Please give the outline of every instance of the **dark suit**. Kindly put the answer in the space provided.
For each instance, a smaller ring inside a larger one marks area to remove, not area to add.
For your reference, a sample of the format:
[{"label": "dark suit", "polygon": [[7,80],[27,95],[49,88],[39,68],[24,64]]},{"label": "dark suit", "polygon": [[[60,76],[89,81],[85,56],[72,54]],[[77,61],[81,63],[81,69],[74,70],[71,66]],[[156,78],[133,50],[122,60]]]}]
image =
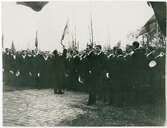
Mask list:
[{"label": "dark suit", "polygon": [[4,70],[3,74],[3,78],[4,86],[6,84],[8,84],[6,85],[11,84],[11,78],[10,80],[11,73],[10,75],[9,71],[12,70],[12,58],[11,54],[3,53],[3,70]]},{"label": "dark suit", "polygon": [[89,95],[88,103],[89,105],[97,103],[96,102],[96,98],[97,94],[103,93],[101,91],[103,75],[104,75],[104,69],[105,65],[104,54],[102,53],[98,54],[98,55],[93,52],[93,51],[89,53],[87,57],[87,61],[86,66],[87,66],[86,71],[87,72],[86,83],[88,87]]},{"label": "dark suit", "polygon": [[133,73],[132,71],[133,76],[132,78],[134,82],[133,81],[134,89],[133,91],[135,92],[134,101],[136,103],[141,103],[143,99],[142,100],[143,91],[145,87],[144,87],[146,79],[144,79],[148,76],[146,76],[147,72],[147,68],[146,70],[147,66],[148,68],[147,61],[145,53],[145,49],[141,48],[136,49],[134,50],[134,54],[132,56],[132,67]]},{"label": "dark suit", "polygon": [[41,87],[46,88],[47,88],[51,87],[50,82],[50,76],[51,66],[51,62],[50,57],[45,58],[44,56],[41,57],[41,61],[40,76],[40,83]]},{"label": "dark suit", "polygon": [[51,70],[52,68],[51,72],[52,86],[54,88],[55,94],[57,89],[59,91],[62,90],[64,88],[65,72],[65,66],[66,68],[65,63],[65,57],[63,56],[57,55],[59,56],[54,56],[51,61]]},{"label": "dark suit", "polygon": [[40,60],[41,56],[40,54],[37,55],[33,55],[32,58],[32,75],[33,79],[32,82],[34,87],[40,88],[40,80],[39,82],[40,79],[40,75],[39,77],[41,66],[41,58]]},{"label": "dark suit", "polygon": [[27,56],[22,57],[24,56],[23,55],[19,55],[17,59],[17,66],[20,73],[19,78],[19,84],[22,86],[27,86],[28,84],[28,79],[29,75],[28,68]]}]

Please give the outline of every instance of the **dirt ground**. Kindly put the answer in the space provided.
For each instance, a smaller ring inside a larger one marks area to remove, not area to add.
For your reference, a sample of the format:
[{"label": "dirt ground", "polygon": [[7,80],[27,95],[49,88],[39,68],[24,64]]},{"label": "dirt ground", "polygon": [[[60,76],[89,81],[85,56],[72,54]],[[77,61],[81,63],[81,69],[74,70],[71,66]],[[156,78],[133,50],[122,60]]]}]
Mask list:
[{"label": "dirt ground", "polygon": [[158,117],[160,116],[155,116],[156,112],[152,109],[150,105],[145,105],[133,107],[124,107],[120,108],[112,105],[107,105],[100,102],[93,106],[87,106],[86,103],[88,98],[88,94],[79,92],[75,92],[65,91],[65,94],[61,95],[54,95],[53,90],[49,89],[44,89],[40,90],[36,89],[25,89],[27,90],[4,91],[3,98],[3,125],[6,126],[143,126],[164,125],[164,122]]}]

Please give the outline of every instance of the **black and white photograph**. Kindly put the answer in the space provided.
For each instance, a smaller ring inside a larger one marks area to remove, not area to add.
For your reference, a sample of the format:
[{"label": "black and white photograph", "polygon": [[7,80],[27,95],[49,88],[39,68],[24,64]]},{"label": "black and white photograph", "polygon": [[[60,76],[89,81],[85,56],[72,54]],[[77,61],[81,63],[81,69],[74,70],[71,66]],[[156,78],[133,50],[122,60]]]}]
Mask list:
[{"label": "black and white photograph", "polygon": [[90,1],[57,1],[50,0],[46,1],[30,1],[26,0],[16,1],[4,1],[1,1],[1,39],[2,71],[2,126],[7,127],[49,127],[66,126],[70,127],[83,126],[93,126],[97,127],[102,126],[107,126],[111,127],[118,126],[164,126],[167,124],[166,119],[165,74],[166,48],[166,1],[115,1]]}]

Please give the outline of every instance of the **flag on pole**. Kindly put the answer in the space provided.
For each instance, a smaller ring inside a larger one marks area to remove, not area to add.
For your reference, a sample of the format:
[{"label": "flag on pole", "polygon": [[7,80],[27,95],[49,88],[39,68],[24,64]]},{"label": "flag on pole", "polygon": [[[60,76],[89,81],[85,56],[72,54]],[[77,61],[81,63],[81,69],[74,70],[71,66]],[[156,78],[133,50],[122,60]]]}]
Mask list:
[{"label": "flag on pole", "polygon": [[62,42],[64,39],[66,34],[67,34],[69,26],[68,23],[68,21],[67,21],[65,26],[63,32],[61,39],[61,45],[63,46],[63,50],[65,48],[64,44]]},{"label": "flag on pole", "polygon": [[167,5],[165,1],[163,2],[164,1],[159,1],[155,2],[157,1],[151,1],[153,2],[149,1],[148,4],[148,5],[152,5],[150,6],[152,7],[156,18],[158,22],[158,26],[159,25],[162,32],[166,37],[166,5]]},{"label": "flag on pole", "polygon": [[23,5],[29,7],[35,11],[37,11],[37,12],[42,10],[42,8],[49,2],[45,1],[41,2],[43,1],[33,1],[31,2],[15,2],[18,4]]},{"label": "flag on pole", "polygon": [[35,48],[38,49],[38,39],[37,34],[38,34],[36,30],[35,44]]},{"label": "flag on pole", "polygon": [[65,25],[61,39],[61,43],[63,41],[67,32],[68,28],[68,20],[66,24],[67,25]]}]

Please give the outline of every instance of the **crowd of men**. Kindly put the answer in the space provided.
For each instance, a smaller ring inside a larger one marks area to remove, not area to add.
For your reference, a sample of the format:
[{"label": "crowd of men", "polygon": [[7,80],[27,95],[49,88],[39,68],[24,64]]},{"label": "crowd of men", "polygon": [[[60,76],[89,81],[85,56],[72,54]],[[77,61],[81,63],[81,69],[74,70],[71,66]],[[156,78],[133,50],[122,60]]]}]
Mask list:
[{"label": "crowd of men", "polygon": [[143,47],[139,47],[139,43],[135,41],[132,45],[132,47],[123,51],[121,48],[115,47],[110,51],[103,53],[101,45],[94,45],[96,46],[87,45],[87,47],[84,51],[80,52],[76,51],[70,51],[64,49],[61,55],[56,49],[52,53],[35,51],[29,51],[23,50],[22,52],[18,52],[7,49],[3,53],[3,79],[4,85],[26,86],[30,86],[36,88],[53,88],[55,94],[63,94],[65,89],[74,90],[72,91],[83,90],[89,93],[88,105],[96,104],[97,99],[111,104],[115,104],[120,106],[128,104],[153,103],[157,103],[161,102],[164,103],[165,95],[165,48]]}]

